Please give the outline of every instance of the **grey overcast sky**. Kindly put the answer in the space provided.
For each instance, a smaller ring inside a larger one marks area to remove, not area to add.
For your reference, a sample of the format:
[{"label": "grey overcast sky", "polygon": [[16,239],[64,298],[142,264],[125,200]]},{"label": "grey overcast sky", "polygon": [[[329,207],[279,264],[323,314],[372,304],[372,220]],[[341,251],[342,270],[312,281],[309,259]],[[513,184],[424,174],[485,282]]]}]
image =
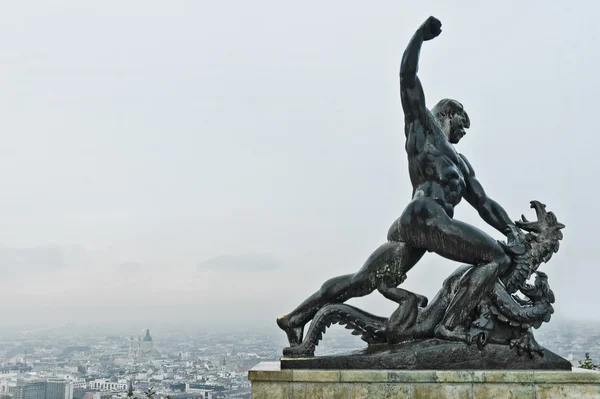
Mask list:
[{"label": "grey overcast sky", "polygon": [[[544,269],[557,296],[556,317],[598,318],[598,189],[599,47],[598,2],[500,1],[305,1],[298,3],[275,1],[62,1],[7,2],[0,14],[0,187],[0,308],[4,324],[124,321],[128,319],[267,322],[289,311],[330,277],[357,271],[374,249],[384,242],[388,228],[410,200],[397,72],[403,50],[413,32],[431,14],[443,21],[442,36],[423,45],[420,72],[429,107],[445,96],[461,101],[471,116],[472,127],[458,149],[469,158],[489,195],[503,205],[514,220],[522,213],[533,216],[528,201],[538,198],[567,225],[561,250]],[[458,265],[429,253],[409,275],[405,287],[432,297],[444,279]],[[380,315],[388,315],[394,307],[375,295],[352,302]],[[460,204],[455,216],[502,238],[482,222],[467,203]]]}]

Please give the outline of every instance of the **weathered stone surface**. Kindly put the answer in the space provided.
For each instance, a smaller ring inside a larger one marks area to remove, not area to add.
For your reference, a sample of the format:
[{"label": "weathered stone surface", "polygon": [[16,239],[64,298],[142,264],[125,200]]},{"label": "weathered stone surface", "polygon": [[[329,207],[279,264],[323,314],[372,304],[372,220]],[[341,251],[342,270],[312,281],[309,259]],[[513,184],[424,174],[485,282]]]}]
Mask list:
[{"label": "weathered stone surface", "polygon": [[390,345],[372,346],[363,350],[347,354],[328,356],[321,356],[306,358],[281,358],[281,369],[360,369],[451,370],[480,369],[523,370],[571,370],[571,364],[565,359],[546,349],[544,357],[535,354],[532,358],[527,355],[519,356],[515,350],[503,345],[489,344],[480,351],[476,345],[468,345],[463,343],[444,341],[435,338]]},{"label": "weathered stone surface", "polygon": [[550,371],[551,372],[534,372],[533,379],[534,377],[534,382],[539,383],[559,384],[564,383],[598,383],[598,377],[600,374],[595,372],[588,372],[566,373],[555,371],[554,372]]},{"label": "weathered stone surface", "polygon": [[485,383],[481,384],[473,384],[473,397],[479,399],[536,399],[535,387],[532,383],[528,384],[513,383],[509,384],[499,383]]},{"label": "weathered stone surface", "polygon": [[[483,382],[492,383],[532,383],[534,380],[534,371],[522,371],[518,373],[512,372],[508,370],[497,371],[488,371],[483,374]],[[557,372],[561,374],[566,374],[563,372]]]},{"label": "weathered stone surface", "polygon": [[248,377],[250,380],[263,381],[285,381],[287,382],[292,381],[292,370],[281,370],[278,362],[261,362],[261,363],[252,368],[248,373]]},{"label": "weathered stone surface", "polygon": [[443,384],[427,383],[425,384],[412,384],[412,399],[429,399],[433,398],[440,399],[472,399],[472,384]]},{"label": "weathered stone surface", "polygon": [[340,371],[336,370],[295,370],[292,375],[292,381],[297,382],[340,382]]},{"label": "weathered stone surface", "polygon": [[407,399],[411,398],[411,386],[406,384],[380,383],[355,383],[349,384],[350,390],[350,397],[353,399],[371,399],[375,398],[396,399]]},{"label": "weathered stone surface", "polygon": [[517,370],[490,371],[486,370],[281,370],[279,362],[264,362],[251,369],[248,376],[252,383],[252,399],[268,399],[360,398],[458,398],[493,399],[512,398],[534,398],[538,399],[555,398],[600,398],[600,373],[577,369],[573,371]]},{"label": "weathered stone surface", "polygon": [[290,382],[260,381],[253,381],[251,390],[252,394],[252,399],[286,399],[289,397],[290,387]]},{"label": "weathered stone surface", "polygon": [[[477,378],[472,371],[458,370],[442,370],[438,371],[435,371],[436,378],[435,382],[442,383],[454,383],[458,382],[463,383],[473,382]],[[481,380],[481,377],[478,379]]]},{"label": "weathered stone surface", "polygon": [[291,384],[290,398],[297,398],[302,399],[306,398],[315,399],[348,399],[349,395],[349,385],[346,383],[321,383],[300,382]]},{"label": "weathered stone surface", "polygon": [[592,399],[596,399],[600,398],[600,385],[582,385],[566,384],[536,384],[536,399],[561,399],[565,398]]},{"label": "weathered stone surface", "polygon": [[340,373],[342,382],[388,382],[388,373],[377,370],[341,370]]},{"label": "weathered stone surface", "polygon": [[425,370],[421,371],[420,370],[416,371],[388,371],[388,381],[393,382],[435,382],[437,379],[435,370]]}]

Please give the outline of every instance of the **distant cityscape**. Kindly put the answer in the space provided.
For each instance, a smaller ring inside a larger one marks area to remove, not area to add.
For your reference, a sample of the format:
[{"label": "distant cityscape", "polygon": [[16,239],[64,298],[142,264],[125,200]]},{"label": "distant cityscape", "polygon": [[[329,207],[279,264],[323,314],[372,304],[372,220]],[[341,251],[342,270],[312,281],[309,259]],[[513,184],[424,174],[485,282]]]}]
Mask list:
[{"label": "distant cityscape", "polygon": [[[70,325],[59,328],[16,331],[2,334],[0,338],[0,399],[125,399],[130,391],[137,398],[145,397],[149,389],[156,393],[153,399],[163,399],[168,396],[178,399],[250,398],[250,384],[247,378],[247,371],[260,362],[278,360],[285,342],[284,335],[276,327],[252,330],[222,331],[175,331],[142,329],[126,332],[120,327],[111,334],[109,328],[82,327]],[[600,359],[600,322],[572,322],[545,326],[535,332],[536,339],[547,348],[570,360],[576,367],[587,351],[594,360]],[[317,350],[317,355],[357,350],[366,345],[346,330],[337,326],[329,330]]]}]

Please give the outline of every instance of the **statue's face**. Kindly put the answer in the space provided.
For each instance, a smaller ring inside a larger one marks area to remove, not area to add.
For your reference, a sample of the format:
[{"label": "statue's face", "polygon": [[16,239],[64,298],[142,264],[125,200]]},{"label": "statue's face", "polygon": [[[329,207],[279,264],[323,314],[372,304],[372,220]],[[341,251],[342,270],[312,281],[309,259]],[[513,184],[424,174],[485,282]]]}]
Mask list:
[{"label": "statue's face", "polygon": [[437,122],[449,140],[453,144],[457,144],[466,133],[465,130],[470,127],[470,120],[461,103],[455,100],[449,99],[442,99],[438,103],[432,110]]},{"label": "statue's face", "polygon": [[466,131],[464,131],[470,127],[470,122],[468,116],[461,106],[461,109],[457,110],[444,124],[444,125],[448,139],[452,144],[457,144],[460,140],[460,139],[466,135]]}]

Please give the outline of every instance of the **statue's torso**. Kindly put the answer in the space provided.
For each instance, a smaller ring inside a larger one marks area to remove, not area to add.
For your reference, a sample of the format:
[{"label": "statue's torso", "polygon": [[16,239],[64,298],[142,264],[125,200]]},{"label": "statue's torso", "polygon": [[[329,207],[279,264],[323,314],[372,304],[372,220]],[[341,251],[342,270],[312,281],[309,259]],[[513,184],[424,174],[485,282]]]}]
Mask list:
[{"label": "statue's torso", "polygon": [[459,203],[466,188],[465,178],[470,172],[465,162],[456,151],[439,126],[433,121],[424,126],[418,120],[412,123],[409,127],[406,145],[409,167],[409,173],[414,192],[414,198],[424,197],[434,199],[450,211]]}]

